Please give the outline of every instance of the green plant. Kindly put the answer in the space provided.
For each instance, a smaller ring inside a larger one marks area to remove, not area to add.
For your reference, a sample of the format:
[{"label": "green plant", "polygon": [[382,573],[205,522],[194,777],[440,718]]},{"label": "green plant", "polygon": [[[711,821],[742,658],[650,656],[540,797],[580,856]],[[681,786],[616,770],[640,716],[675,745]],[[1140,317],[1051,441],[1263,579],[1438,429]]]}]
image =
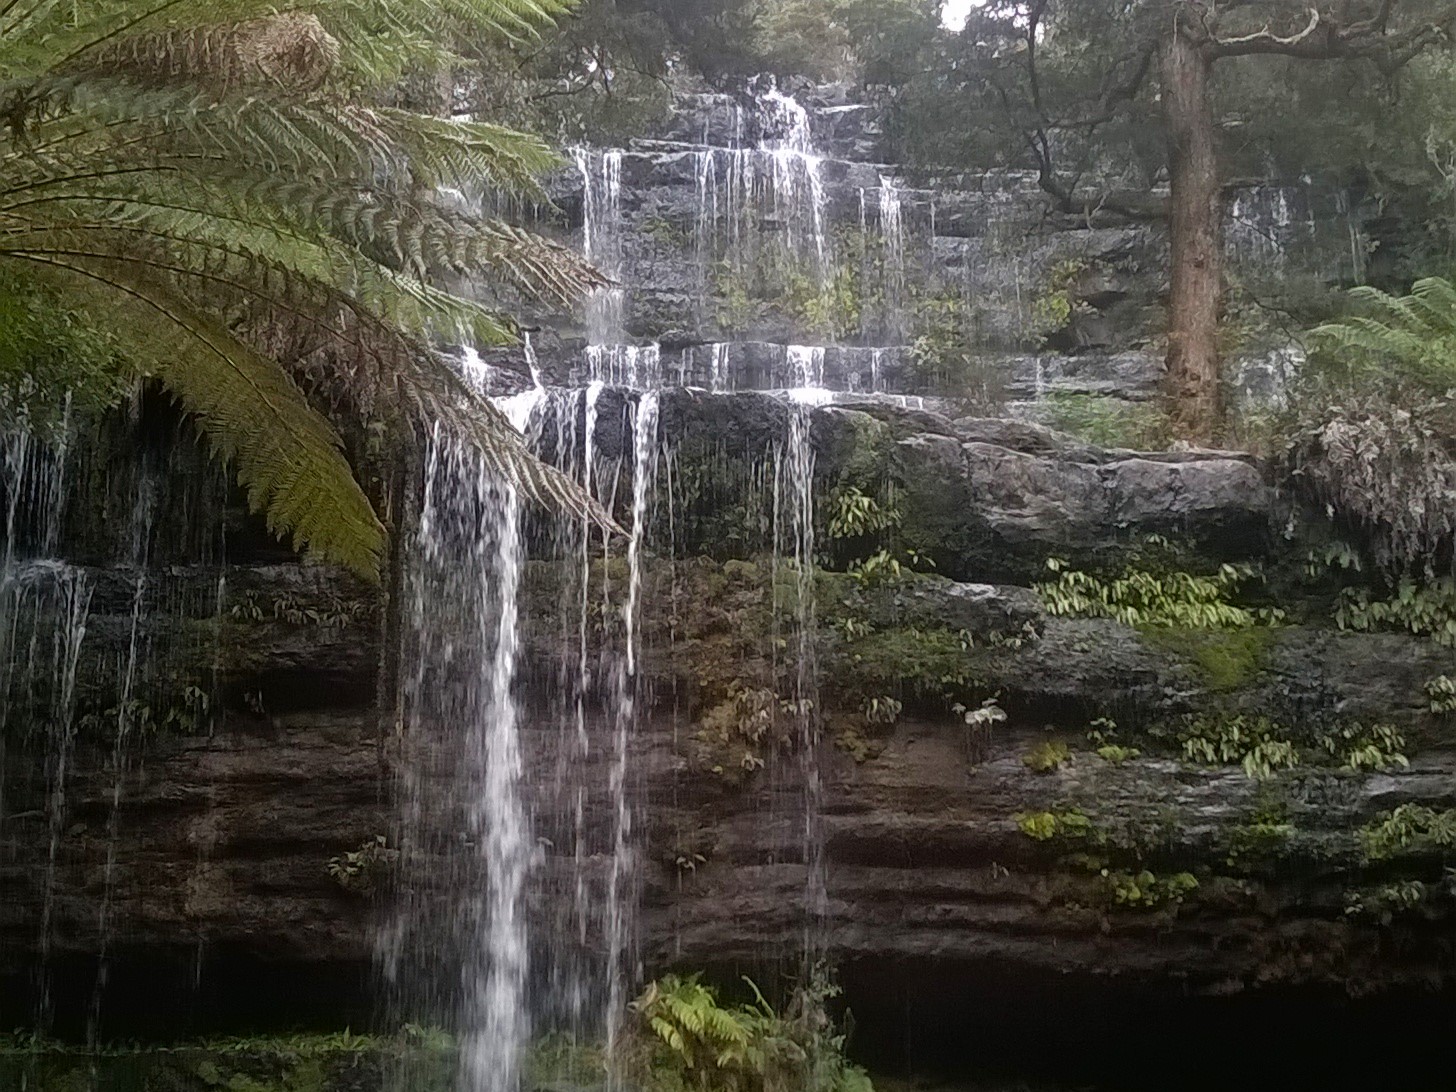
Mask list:
[{"label": "green plant", "polygon": [[1143,451],[1161,450],[1167,447],[1172,435],[1171,423],[1162,407],[1153,402],[1130,402],[1116,397],[1052,390],[1046,395],[1040,408],[1041,419],[1050,427],[1073,436],[1086,443],[1108,448],[1126,448]]},{"label": "green plant", "polygon": [[1384,770],[1395,766],[1404,767],[1410,765],[1403,751],[1405,744],[1404,736],[1393,726],[1388,724],[1363,725],[1357,722],[1350,722],[1327,729],[1320,734],[1317,742],[1331,758],[1336,759],[1343,767],[1354,770]]},{"label": "green plant", "polygon": [[311,606],[289,594],[276,595],[271,601],[261,600],[257,592],[249,591],[227,605],[227,614],[230,619],[249,622],[278,621],[293,625],[313,625],[325,628],[344,628],[358,623],[371,612],[371,604],[362,600],[321,599]]},{"label": "green plant", "polygon": [[1046,283],[1031,304],[1030,333],[1040,345],[1065,328],[1074,316],[1091,312],[1090,306],[1077,295],[1078,283],[1091,267],[1085,258],[1066,258],[1055,263],[1049,272]]},{"label": "green plant", "polygon": [[1456,712],[1456,679],[1442,674],[1427,681],[1423,688],[1431,713],[1445,713]]},{"label": "green plant", "polygon": [[899,511],[892,505],[884,504],[853,486],[838,487],[831,495],[828,502],[830,514],[827,531],[832,539],[847,539],[864,537],[899,526],[901,518]]},{"label": "green plant", "polygon": [[1046,773],[1053,772],[1070,759],[1071,753],[1066,743],[1060,740],[1046,740],[1038,743],[1026,754],[1022,757],[1022,763],[1035,773]]},{"label": "green plant", "polygon": [[1257,574],[1251,566],[1224,564],[1211,576],[1199,576],[1181,571],[1160,575],[1144,570],[1130,570],[1111,580],[1068,568],[1066,561],[1050,557],[1045,564],[1056,579],[1034,586],[1052,615],[1112,618],[1131,626],[1154,626],[1199,629],[1231,628],[1276,624],[1284,615],[1278,608],[1244,608],[1229,602],[1229,595]]},{"label": "green plant", "polygon": [[1295,833],[1294,824],[1287,818],[1287,810],[1282,802],[1266,802],[1257,808],[1247,822],[1232,828],[1226,837],[1226,862],[1230,868],[1242,872],[1248,872],[1278,858],[1287,848]]},{"label": "green plant", "polygon": [[1298,482],[1321,506],[1367,536],[1374,562],[1387,577],[1425,573],[1433,559],[1456,540],[1456,415],[1451,399],[1440,392],[1429,394],[1411,390],[1408,383],[1356,375],[1309,382],[1293,405],[1287,452]]},{"label": "green plant", "polygon": [[1097,833],[1090,819],[1078,809],[1068,809],[1056,812],[1048,811],[1029,813],[1019,813],[1013,817],[1020,831],[1034,840],[1044,842],[1054,839],[1069,842],[1075,842],[1093,839]]},{"label": "green plant", "polygon": [[820,974],[795,992],[785,1013],[777,1013],[749,979],[743,979],[755,998],[752,1004],[726,1005],[696,977],[667,976],[653,983],[630,1005],[637,1019],[637,1036],[618,1063],[627,1078],[650,1092],[800,1092],[873,1092],[867,1075],[843,1058],[844,1037],[835,1032],[825,1012],[826,1001],[836,992]]},{"label": "green plant", "polygon": [[1295,743],[1289,739],[1287,730],[1266,717],[1231,714],[1214,717],[1186,716],[1171,732],[1186,760],[1207,765],[1239,764],[1248,777],[1261,780],[1269,778],[1278,770],[1292,768],[1299,763],[1299,755]]},{"label": "green plant", "polygon": [[1438,812],[1425,805],[1403,804],[1365,824],[1357,835],[1362,854],[1367,862],[1385,861],[1400,856],[1430,853],[1456,848],[1456,808]]},{"label": "green plant", "polygon": [[353,894],[366,895],[376,894],[387,882],[388,876],[398,859],[398,851],[390,848],[385,835],[380,834],[360,845],[357,849],[331,858],[327,866],[327,871],[331,879],[343,889]]},{"label": "green plant", "polygon": [[1419,881],[1401,881],[1384,885],[1374,889],[1357,889],[1346,892],[1345,912],[1347,916],[1371,920],[1387,927],[1397,916],[1409,913],[1426,901],[1428,894],[1427,886]]},{"label": "green plant", "polygon": [[1375,598],[1365,588],[1348,588],[1343,590],[1335,612],[1335,621],[1340,628],[1363,632],[1386,629],[1404,630],[1418,636],[1426,637],[1443,646],[1456,648],[1456,579],[1448,576],[1420,582],[1407,577],[1399,581],[1391,597],[1384,599]]},{"label": "green plant", "polygon": [[[342,4],[118,0],[9,7],[0,22],[0,160],[7,183],[0,213],[0,291],[50,294],[54,309],[0,306],[34,325],[58,310],[88,330],[105,330],[104,353],[81,353],[83,372],[99,363],[127,379],[154,377],[183,405],[275,532],[317,556],[376,578],[386,532],[345,457],[340,432],[318,405],[363,407],[350,424],[392,423],[401,434],[443,423],[531,496],[610,522],[570,479],[532,458],[508,423],[432,349],[437,334],[482,345],[511,342],[511,326],[480,304],[435,287],[441,270],[484,278],[543,300],[571,301],[604,280],[569,250],[518,228],[442,204],[441,189],[489,186],[521,194],[542,194],[534,177],[557,162],[540,141],[496,126],[411,112],[371,101],[410,67],[456,63],[455,49],[474,40],[534,36],[569,8],[558,0]],[[42,328],[9,343],[48,336]]]},{"label": "green plant", "polygon": [[763,768],[768,749],[788,744],[787,730],[796,717],[808,713],[807,700],[782,699],[772,688],[746,685],[737,678],[729,679],[724,698],[709,708],[702,716],[694,737],[702,748],[702,761],[716,774],[734,780]]},{"label": "green plant", "polygon": [[896,722],[903,708],[903,703],[892,697],[883,695],[869,698],[864,703],[862,712],[867,725],[880,727],[892,725]]},{"label": "green plant", "polygon": [[1115,906],[1136,909],[1151,910],[1167,905],[1180,905],[1184,898],[1199,887],[1199,881],[1189,872],[1180,872],[1168,875],[1159,875],[1145,869],[1136,873],[1126,870],[1110,870],[1104,867],[1099,873]]},{"label": "green plant", "polygon": [[1141,751],[1137,748],[1114,744],[1104,744],[1096,749],[1096,754],[1105,761],[1113,765],[1120,765],[1140,757]]}]

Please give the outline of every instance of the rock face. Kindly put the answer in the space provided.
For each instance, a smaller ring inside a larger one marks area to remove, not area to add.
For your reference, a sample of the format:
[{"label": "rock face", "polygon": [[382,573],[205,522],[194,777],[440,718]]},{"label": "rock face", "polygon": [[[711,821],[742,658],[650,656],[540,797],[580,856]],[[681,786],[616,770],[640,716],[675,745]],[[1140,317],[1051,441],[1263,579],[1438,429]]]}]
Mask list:
[{"label": "rock face", "polygon": [[[1456,760],[1421,687],[1450,667],[1450,651],[1408,636],[1333,632],[1310,605],[1308,623],[1245,631],[1141,631],[1112,619],[1051,616],[1027,584],[1051,552],[1096,565],[1139,534],[1173,532],[1208,558],[1261,556],[1271,501],[1252,462],[1220,452],[1145,457],[1090,448],[1030,424],[839,404],[812,411],[821,490],[894,471],[913,533],[958,577],[991,570],[1021,586],[913,574],[877,581],[826,571],[817,578],[827,953],[848,968],[935,967],[1114,979],[1143,989],[1222,993],[1281,985],[1364,992],[1450,983],[1450,909],[1439,848],[1367,863],[1355,832],[1403,805],[1456,808]],[[1,969],[12,984],[46,971],[62,1014],[79,1020],[104,957],[115,1019],[157,982],[310,979],[324,1003],[365,1008],[378,927],[392,900],[386,867],[364,887],[329,871],[331,862],[395,830],[400,755],[373,593],[314,566],[242,565],[227,570],[232,606],[222,617],[187,622],[221,653],[210,733],[158,726],[118,773],[105,730],[88,726],[74,743],[62,824],[52,827],[44,741],[21,742],[6,755]],[[711,543],[669,538],[647,569],[643,666],[658,701],[638,722],[631,763],[641,803],[642,953],[646,969],[791,961],[804,939],[801,759],[790,736],[750,742],[711,729],[728,682],[782,692],[784,666],[769,653],[782,573]],[[541,855],[533,914],[547,914],[571,864],[547,799],[560,725],[554,679],[577,632],[556,622],[554,581],[580,562],[541,562],[528,586],[524,745]],[[762,395],[664,394],[664,430],[684,452],[760,453],[783,435],[784,404]],[[1261,780],[1230,763],[1191,761],[1182,740],[1233,718],[1263,716],[1304,756],[1295,768]],[[1388,722],[1403,735],[1411,766],[1354,772],[1319,750],[1336,726]],[[117,570],[98,570],[90,633],[119,649],[128,638],[130,600]],[[1415,879],[1427,886],[1424,904],[1385,923],[1347,912],[1354,896]],[[609,748],[600,747],[582,777],[587,828],[611,829]],[[995,696],[1010,719],[982,733],[948,707]],[[896,695],[897,716],[865,720],[866,698]],[[615,410],[601,416],[601,450],[611,450]],[[1076,813],[1075,831],[1028,832]],[[1056,760],[1043,771],[1028,757],[1048,748]],[[590,733],[611,733],[594,711]],[[1197,887],[1168,888],[1185,873]]]}]

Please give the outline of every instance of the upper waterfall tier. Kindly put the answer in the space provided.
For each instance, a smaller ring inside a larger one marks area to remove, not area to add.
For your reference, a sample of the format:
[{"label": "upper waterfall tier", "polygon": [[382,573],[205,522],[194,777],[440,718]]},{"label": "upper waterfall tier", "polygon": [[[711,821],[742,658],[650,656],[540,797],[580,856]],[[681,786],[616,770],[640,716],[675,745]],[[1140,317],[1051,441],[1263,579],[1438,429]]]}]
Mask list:
[{"label": "upper waterfall tier", "polygon": [[[878,108],[835,85],[785,92],[760,79],[733,93],[683,94],[662,124],[624,148],[577,148],[571,165],[549,180],[555,228],[619,282],[593,299],[581,324],[541,314],[534,348],[545,380],[566,386],[596,380],[637,386],[683,383],[724,390],[793,386],[792,347],[822,347],[829,390],[972,399],[980,411],[994,405],[1026,406],[1060,393],[1147,401],[1158,388],[1167,279],[1167,235],[1158,221],[1118,222],[1096,210],[1074,217],[1056,211],[1030,170],[941,171],[892,163]],[[1359,227],[1340,195],[1305,182],[1248,186],[1230,194],[1226,242],[1239,283],[1340,280],[1360,264]],[[1299,358],[1276,331],[1248,336],[1230,361],[1236,386],[1259,397],[1273,396]],[[522,352],[482,353],[493,392],[516,390],[531,380]]]}]

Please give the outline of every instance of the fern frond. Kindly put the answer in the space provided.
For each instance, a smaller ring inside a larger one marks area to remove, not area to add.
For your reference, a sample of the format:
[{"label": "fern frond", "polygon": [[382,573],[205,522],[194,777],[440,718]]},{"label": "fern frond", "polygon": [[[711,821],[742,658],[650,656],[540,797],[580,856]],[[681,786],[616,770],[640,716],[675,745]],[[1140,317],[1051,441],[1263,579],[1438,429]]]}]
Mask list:
[{"label": "fern frond", "polygon": [[[114,333],[128,345],[132,359],[162,380],[200,424],[217,457],[235,466],[253,510],[265,515],[271,531],[289,536],[295,548],[324,561],[341,564],[369,579],[377,579],[385,532],[354,478],[334,428],[309,405],[298,388],[277,363],[264,358],[129,263],[87,258],[46,257],[34,259],[88,287],[108,290],[122,310],[133,312],[135,322],[121,325]],[[158,319],[177,331],[177,338],[158,337]]]}]

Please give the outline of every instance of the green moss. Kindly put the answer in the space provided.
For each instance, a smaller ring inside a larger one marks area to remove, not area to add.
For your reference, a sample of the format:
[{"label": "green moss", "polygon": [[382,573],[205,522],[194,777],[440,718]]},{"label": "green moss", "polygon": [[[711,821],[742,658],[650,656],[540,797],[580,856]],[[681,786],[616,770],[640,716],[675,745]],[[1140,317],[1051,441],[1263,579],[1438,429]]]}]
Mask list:
[{"label": "green moss", "polygon": [[1158,626],[1148,626],[1141,630],[1145,643],[1172,653],[1193,667],[1209,690],[1223,692],[1236,690],[1250,684],[1263,668],[1273,637],[1272,631],[1268,627],[1251,626],[1237,629],[1213,630]]}]

